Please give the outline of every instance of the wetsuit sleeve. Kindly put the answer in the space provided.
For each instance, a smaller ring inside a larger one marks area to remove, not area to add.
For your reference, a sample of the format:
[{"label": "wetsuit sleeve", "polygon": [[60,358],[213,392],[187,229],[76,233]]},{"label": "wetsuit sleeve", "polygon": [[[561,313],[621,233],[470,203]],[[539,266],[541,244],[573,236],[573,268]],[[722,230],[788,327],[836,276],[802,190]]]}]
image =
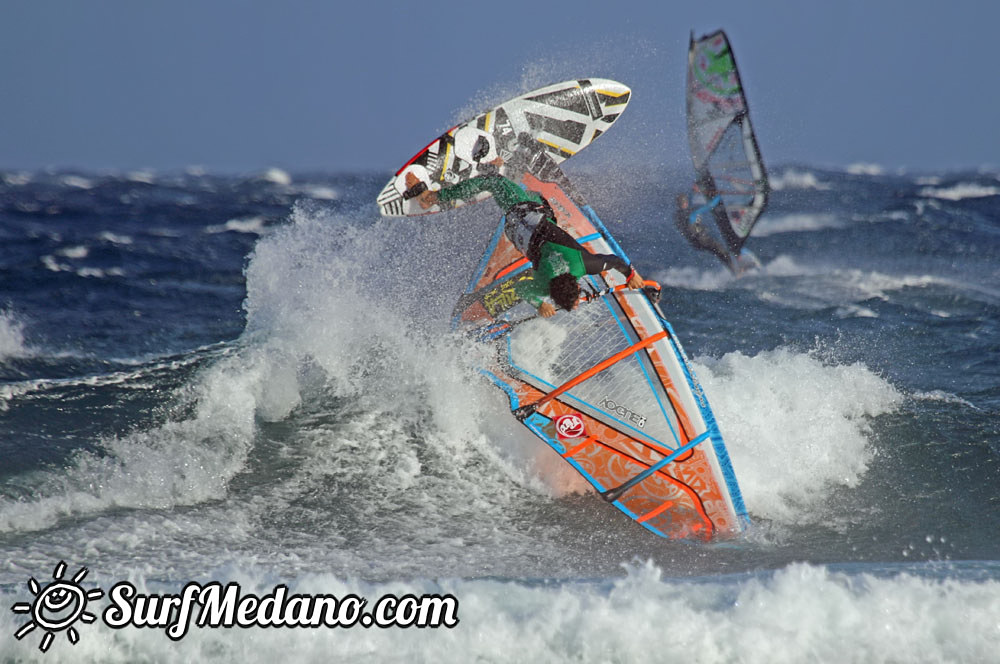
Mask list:
[{"label": "wetsuit sleeve", "polygon": [[596,274],[609,269],[615,269],[627,278],[632,270],[630,265],[616,255],[610,254],[594,254],[584,249],[581,254],[586,271],[586,274]]},{"label": "wetsuit sleeve", "polygon": [[448,202],[469,199],[485,191],[491,193],[505,213],[518,203],[528,201],[541,202],[537,195],[528,193],[516,183],[505,177],[498,175],[487,175],[474,177],[449,187],[443,188],[438,192],[439,201]]},{"label": "wetsuit sleeve", "polygon": [[521,298],[529,303],[536,308],[540,306],[548,293],[548,283],[543,283],[544,279],[537,278],[541,275],[536,275],[536,278],[519,280],[515,286],[515,291]]},{"label": "wetsuit sleeve", "polygon": [[474,177],[449,187],[443,188],[438,192],[438,198],[442,201],[449,202],[471,198],[484,191],[494,192],[496,185],[493,177]]}]

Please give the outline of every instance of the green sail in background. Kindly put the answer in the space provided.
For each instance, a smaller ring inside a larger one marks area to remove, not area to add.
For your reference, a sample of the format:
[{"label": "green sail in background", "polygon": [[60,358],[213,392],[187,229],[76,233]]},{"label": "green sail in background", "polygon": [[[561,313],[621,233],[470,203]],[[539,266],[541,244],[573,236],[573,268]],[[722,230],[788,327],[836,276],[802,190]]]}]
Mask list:
[{"label": "green sail in background", "polygon": [[710,201],[719,195],[729,223],[719,225],[730,252],[738,254],[766,205],[769,191],[768,179],[750,120],[744,91],[728,39],[722,30],[690,41],[687,83],[687,114],[690,151],[697,177],[694,189],[698,199]]}]

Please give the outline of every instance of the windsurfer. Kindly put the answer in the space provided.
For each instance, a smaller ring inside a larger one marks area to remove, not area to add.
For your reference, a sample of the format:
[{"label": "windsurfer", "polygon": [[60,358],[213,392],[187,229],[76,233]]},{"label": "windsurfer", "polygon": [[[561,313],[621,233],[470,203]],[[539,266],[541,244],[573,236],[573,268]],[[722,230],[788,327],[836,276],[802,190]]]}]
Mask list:
[{"label": "windsurfer", "polygon": [[407,174],[405,199],[417,197],[423,207],[428,208],[437,203],[468,199],[484,191],[490,192],[506,216],[505,234],[512,244],[531,261],[534,269],[533,278],[518,283],[517,294],[537,308],[542,317],[551,317],[556,311],[553,304],[544,299],[547,295],[561,308],[571,312],[580,301],[580,288],[577,280],[587,274],[596,274],[613,268],[625,276],[629,288],[638,289],[643,287],[644,281],[632,266],[614,254],[593,254],[581,245],[568,233],[557,225],[555,214],[545,199],[536,193],[527,191],[511,180],[498,174],[473,177],[458,184],[435,191],[430,189],[416,177]]}]

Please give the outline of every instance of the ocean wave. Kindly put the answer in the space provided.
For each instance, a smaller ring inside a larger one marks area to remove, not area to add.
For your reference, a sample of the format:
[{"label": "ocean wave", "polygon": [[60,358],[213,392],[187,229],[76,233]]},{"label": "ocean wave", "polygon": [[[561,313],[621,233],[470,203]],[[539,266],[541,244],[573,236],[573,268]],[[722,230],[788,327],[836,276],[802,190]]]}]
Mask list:
[{"label": "ocean wave", "polygon": [[125,179],[130,182],[152,185],[156,184],[156,174],[151,171],[132,171],[126,174]]},{"label": "ocean wave", "polygon": [[99,233],[98,238],[102,241],[118,245],[131,245],[134,241],[132,237],[130,236],[106,230]]},{"label": "ocean wave", "polygon": [[825,522],[830,518],[826,504],[832,491],[839,487],[857,487],[875,453],[868,437],[870,418],[897,410],[904,396],[892,385],[862,364],[830,365],[809,354],[782,348],[751,357],[735,351],[717,359],[696,358],[695,368],[711,400],[751,514],[786,525]]},{"label": "ocean wave", "polygon": [[782,233],[799,232],[808,232],[840,228],[844,227],[844,223],[833,214],[792,214],[780,216],[769,215],[762,218],[754,227],[753,233],[754,237],[765,237]]},{"label": "ocean wave", "polygon": [[67,187],[85,190],[88,190],[94,188],[95,184],[92,179],[76,175],[67,174],[62,176],[58,179],[60,183]]},{"label": "ocean wave", "polygon": [[729,287],[736,279],[729,270],[719,263],[717,268],[708,270],[692,267],[674,267],[663,270],[658,270],[651,273],[652,277],[663,286],[685,288],[702,291],[714,291]]},{"label": "ocean wave", "polygon": [[[377,508],[387,487],[421,495],[442,493],[449,498],[434,502],[405,529],[412,538],[435,527],[447,531],[455,521],[454,510],[465,510],[470,487],[493,486],[496,511],[482,527],[492,529],[502,517],[500,497],[509,492],[511,477],[530,491],[546,491],[531,467],[539,446],[527,450],[509,436],[510,419],[503,395],[482,381],[455,350],[461,347],[438,327],[445,316],[434,316],[434,334],[421,333],[421,313],[429,302],[425,282],[404,280],[387,298],[369,263],[381,264],[387,251],[406,252],[411,248],[395,246],[393,234],[341,224],[346,233],[331,234],[328,214],[296,212],[291,223],[259,241],[247,267],[247,326],[235,352],[202,369],[171,397],[167,422],[92,441],[99,452],[77,452],[66,468],[38,473],[30,497],[0,501],[0,532],[36,532],[70,519],[98,518],[116,509],[167,509],[229,499],[231,480],[244,471],[261,422],[285,422],[316,391],[365,415],[335,414],[335,434],[324,425],[297,428],[294,436],[315,455],[296,477],[265,489],[277,499],[286,492],[315,491],[332,479],[372,487],[371,502],[361,501],[358,510]],[[491,469],[486,479],[478,472],[440,486],[437,477],[485,461]],[[399,518],[380,524],[388,548],[399,535]],[[491,442],[486,432],[494,426],[491,412],[503,413],[502,433]],[[428,445],[442,462],[424,473]],[[30,390],[50,389],[52,385],[37,385],[8,397],[26,399]],[[413,277],[420,273],[419,263],[402,260],[400,265],[412,265]],[[433,231],[453,235],[449,227]],[[415,434],[425,447],[414,446]]]},{"label": "ocean wave", "polygon": [[317,200],[329,200],[327,201],[339,200],[341,196],[339,191],[332,187],[326,185],[312,184],[305,184],[297,187],[297,192],[305,195]]},{"label": "ocean wave", "polygon": [[209,226],[205,228],[205,233],[214,234],[229,232],[246,233],[260,235],[266,231],[265,223],[266,219],[260,216],[244,218],[231,219],[223,224]]},{"label": "ocean wave", "polygon": [[963,290],[990,292],[976,284],[964,284],[955,280],[934,275],[908,274],[893,275],[875,271],[856,269],[831,268],[825,265],[806,264],[788,255],[780,255],[763,265],[761,269],[736,278],[722,266],[708,270],[688,267],[659,270],[652,274],[664,285],[701,290],[715,290],[734,287],[755,291],[758,285],[769,278],[799,277],[803,279],[787,282],[785,289],[770,288],[765,292],[777,302],[788,296],[790,305],[797,301],[796,296],[809,296],[810,306],[837,306],[873,299],[888,300],[890,293],[908,288],[923,288],[939,286]]},{"label": "ocean wave", "polygon": [[934,390],[927,392],[922,391],[911,394],[911,398],[921,401],[928,401],[959,405],[977,410],[982,410],[970,402],[956,395],[951,393],[939,390]]},{"label": "ocean wave", "polygon": [[[667,577],[653,563],[629,563],[622,578],[597,581],[550,580],[525,582],[493,578],[414,579],[380,583],[364,582],[318,571],[293,580],[269,578],[248,566],[217,568],[214,580],[239,583],[241,593],[265,597],[280,583],[288,585],[288,595],[358,596],[372,604],[383,595],[450,596],[457,600],[457,626],[411,629],[251,627],[246,629],[215,629],[193,625],[181,640],[173,641],[158,627],[110,629],[99,623],[76,626],[80,637],[75,644],[58,633],[48,653],[39,652],[40,629],[21,640],[4,639],[3,654],[18,661],[134,662],[243,661],[247,662],[343,660],[381,662],[414,661],[457,662],[669,662],[779,664],[808,661],[857,663],[880,662],[992,662],[1000,648],[996,617],[1000,611],[1000,582],[994,577],[966,578],[964,567],[896,566],[887,572],[857,571],[800,563],[765,572],[688,580]],[[142,593],[181,593],[180,585],[161,583],[152,572],[129,576]],[[0,631],[12,636],[31,616],[0,611]],[[107,589],[118,580],[93,569],[83,585]],[[2,591],[5,606],[32,599],[24,587]],[[656,616],[683,616],[683,629],[664,629],[670,621]],[[106,599],[91,604],[91,612],[101,616]]]},{"label": "ocean wave", "polygon": [[[13,358],[20,358],[32,356],[34,352],[25,342],[24,325],[10,310],[0,310],[0,362]],[[0,399],[0,405],[4,401]]]},{"label": "ocean wave", "polygon": [[[259,391],[259,375],[252,364],[222,360],[202,374],[179,394],[178,410],[191,412],[190,417],[171,420],[161,426],[108,437],[96,442],[101,453],[77,451],[67,468],[35,472],[30,497],[0,500],[0,532],[32,532],[50,528],[66,518],[97,515],[109,509],[128,508],[149,508],[160,509],[193,504],[225,496],[228,482],[243,467],[254,430],[254,393]],[[107,384],[133,378],[128,375],[91,378],[94,382]],[[32,390],[50,389],[58,383],[44,381],[33,384]],[[11,396],[23,398],[30,390]]]},{"label": "ocean wave", "polygon": [[18,172],[14,173],[2,173],[2,179],[5,184],[9,186],[23,186],[28,184],[33,180],[33,176],[31,173],[23,172]]},{"label": "ocean wave", "polygon": [[83,245],[76,245],[74,246],[61,248],[55,252],[58,255],[72,259],[79,259],[86,258],[89,254],[89,248]]},{"label": "ocean wave", "polygon": [[[121,267],[103,268],[99,268],[87,266],[75,266],[61,262],[53,255],[44,255],[39,259],[48,271],[55,272],[71,272],[83,278],[90,278],[101,279],[109,277],[121,277],[125,275],[125,271]],[[66,258],[81,258],[86,256],[86,253],[83,256],[71,255]]]},{"label": "ocean wave", "polygon": [[820,181],[814,173],[795,169],[787,169],[779,174],[771,174],[770,179],[770,184],[772,189],[778,191],[789,189],[800,189],[829,190],[831,185]]},{"label": "ocean wave", "polygon": [[924,197],[955,201],[973,198],[982,198],[1000,195],[1000,187],[983,185],[976,183],[961,183],[948,187],[925,187],[919,190],[919,195]]},{"label": "ocean wave", "polygon": [[847,166],[846,171],[849,175],[854,175],[879,176],[884,174],[884,168],[878,164],[859,162]]},{"label": "ocean wave", "polygon": [[257,180],[263,181],[282,186],[290,186],[292,182],[292,177],[284,170],[277,168],[271,168],[256,176]]}]

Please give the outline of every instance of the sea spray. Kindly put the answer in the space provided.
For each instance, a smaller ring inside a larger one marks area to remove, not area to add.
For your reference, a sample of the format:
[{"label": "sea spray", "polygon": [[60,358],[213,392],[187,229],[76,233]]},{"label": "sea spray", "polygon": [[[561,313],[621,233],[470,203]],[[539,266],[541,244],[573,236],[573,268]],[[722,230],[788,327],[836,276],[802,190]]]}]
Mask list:
[{"label": "sea spray", "polygon": [[738,352],[728,353],[719,359],[699,358],[694,365],[715,410],[751,514],[788,524],[813,522],[826,518],[823,506],[836,487],[855,487],[865,473],[876,452],[869,438],[871,418],[898,409],[904,398],[892,385],[861,364],[829,365],[809,354],[781,348],[751,356]]}]

